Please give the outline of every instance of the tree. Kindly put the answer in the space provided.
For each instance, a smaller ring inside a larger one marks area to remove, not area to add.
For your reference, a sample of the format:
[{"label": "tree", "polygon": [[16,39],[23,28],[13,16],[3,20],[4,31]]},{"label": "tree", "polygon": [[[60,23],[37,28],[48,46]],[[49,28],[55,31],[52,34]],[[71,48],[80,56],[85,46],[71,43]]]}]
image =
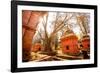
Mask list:
[{"label": "tree", "polygon": [[[72,18],[74,14],[72,13],[68,14],[70,13],[64,13],[56,12],[55,15],[54,20],[51,21],[52,29],[50,30],[52,30],[50,34],[49,35],[47,30],[48,22],[49,18],[48,20],[49,17],[49,12],[42,17],[42,21],[43,29],[40,29],[38,32],[38,34],[43,42],[44,50],[45,53],[49,55],[51,55],[55,54],[54,50],[55,48],[56,49],[58,45],[57,46],[58,42],[58,32],[64,28],[65,27],[69,25],[68,21]],[[54,46],[54,49],[53,48]]]},{"label": "tree", "polygon": [[78,25],[79,25],[82,32],[82,33],[87,35],[89,32],[89,15],[87,14],[82,14],[78,13],[78,15],[76,17]]}]

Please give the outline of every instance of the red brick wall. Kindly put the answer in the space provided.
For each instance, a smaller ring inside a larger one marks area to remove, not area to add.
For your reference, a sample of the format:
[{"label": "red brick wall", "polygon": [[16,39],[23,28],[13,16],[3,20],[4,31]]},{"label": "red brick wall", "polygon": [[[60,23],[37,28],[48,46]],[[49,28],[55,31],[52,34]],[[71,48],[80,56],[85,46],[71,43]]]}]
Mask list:
[{"label": "red brick wall", "polygon": [[23,48],[27,50],[31,50],[30,49],[32,45],[32,40],[34,35],[36,31],[36,29],[39,19],[41,15],[41,13],[40,12],[30,11],[25,10],[24,12],[23,10],[22,16],[23,14],[22,18],[23,30],[22,34],[23,32]]},{"label": "red brick wall", "polygon": [[22,38],[22,42],[23,54],[23,61],[26,62],[24,61],[29,61],[31,58],[30,51],[31,53],[32,41],[33,37],[36,31],[36,28],[39,22],[39,19],[42,15],[42,13],[38,11],[37,11],[23,10],[22,15],[22,34],[23,34]]},{"label": "red brick wall", "polygon": [[[64,38],[61,42],[61,44],[63,53],[70,54],[71,55],[75,55],[79,54],[78,43],[78,39],[76,37],[72,37],[71,36]],[[67,49],[67,47],[65,46],[70,46],[68,47],[70,49]]]},{"label": "red brick wall", "polygon": [[83,50],[87,50],[86,51],[90,49],[90,39],[83,39],[82,42],[81,41],[83,48],[82,46]]},{"label": "red brick wall", "polygon": [[39,43],[35,43],[37,44],[32,45],[32,50],[33,52],[37,52],[41,50],[42,49],[42,45]]}]

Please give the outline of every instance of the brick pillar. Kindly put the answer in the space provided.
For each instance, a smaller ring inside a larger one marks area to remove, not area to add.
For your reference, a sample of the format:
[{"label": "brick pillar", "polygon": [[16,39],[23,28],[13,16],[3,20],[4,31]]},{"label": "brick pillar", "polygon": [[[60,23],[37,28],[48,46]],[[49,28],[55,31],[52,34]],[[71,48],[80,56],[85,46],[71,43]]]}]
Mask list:
[{"label": "brick pillar", "polygon": [[23,10],[22,13],[22,35],[23,35],[22,39],[23,53],[23,60],[22,58],[23,62],[26,62],[30,60],[31,59],[30,50],[31,52],[32,40],[34,35],[36,31],[36,28],[39,22],[39,19],[41,15],[41,12],[33,11],[27,10]]}]

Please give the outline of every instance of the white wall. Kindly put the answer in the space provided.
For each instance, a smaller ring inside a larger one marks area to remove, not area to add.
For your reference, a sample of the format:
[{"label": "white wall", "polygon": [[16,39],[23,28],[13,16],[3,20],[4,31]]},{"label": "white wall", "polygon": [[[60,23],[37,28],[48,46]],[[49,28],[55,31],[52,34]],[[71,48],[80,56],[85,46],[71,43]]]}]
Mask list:
[{"label": "white wall", "polygon": [[[0,73],[9,73],[10,71],[10,54],[11,54],[10,50],[11,52],[10,48],[11,50],[10,45],[11,45],[10,42],[11,41],[10,38],[11,30],[10,32],[11,27],[9,26],[11,26],[10,21],[11,14],[10,13],[10,0],[0,0]],[[99,67],[97,68],[92,68],[78,69],[63,70],[50,71],[46,71],[36,72],[39,73],[53,73],[51,72],[60,73],[66,73],[64,72],[68,73],[66,72],[71,73],[75,73],[73,72],[78,73],[88,73],[86,72],[90,73],[94,72],[92,73],[100,73],[100,66]],[[99,15],[98,13],[98,19],[100,19],[100,5],[99,5],[100,1],[100,0],[44,0],[45,1],[56,1],[69,3],[82,4],[86,4],[97,5],[99,6],[98,8],[99,10],[98,11]],[[99,45],[98,52],[99,54],[98,55],[100,56],[100,49],[99,50],[100,46]],[[99,61],[98,59],[99,65],[100,65],[100,61],[99,63],[100,60],[100,57],[99,57]],[[100,34],[97,36],[100,37]],[[100,20],[99,23],[97,24],[100,24]],[[100,26],[100,25],[98,26],[99,28]],[[97,30],[100,31],[100,29]],[[100,40],[100,38],[97,39]],[[100,42],[100,41],[98,42],[99,44]],[[42,0],[40,0],[42,1],[44,1]],[[27,73],[29,73],[28,71]]]}]

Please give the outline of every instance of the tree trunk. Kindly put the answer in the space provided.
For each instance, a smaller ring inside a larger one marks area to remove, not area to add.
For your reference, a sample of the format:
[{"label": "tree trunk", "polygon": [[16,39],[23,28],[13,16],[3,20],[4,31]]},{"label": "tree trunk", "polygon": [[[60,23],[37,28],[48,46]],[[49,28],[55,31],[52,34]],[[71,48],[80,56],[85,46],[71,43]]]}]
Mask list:
[{"label": "tree trunk", "polygon": [[45,40],[44,43],[44,49],[43,53],[48,55],[52,56],[56,54],[52,48],[53,47],[51,38],[49,38]]}]

